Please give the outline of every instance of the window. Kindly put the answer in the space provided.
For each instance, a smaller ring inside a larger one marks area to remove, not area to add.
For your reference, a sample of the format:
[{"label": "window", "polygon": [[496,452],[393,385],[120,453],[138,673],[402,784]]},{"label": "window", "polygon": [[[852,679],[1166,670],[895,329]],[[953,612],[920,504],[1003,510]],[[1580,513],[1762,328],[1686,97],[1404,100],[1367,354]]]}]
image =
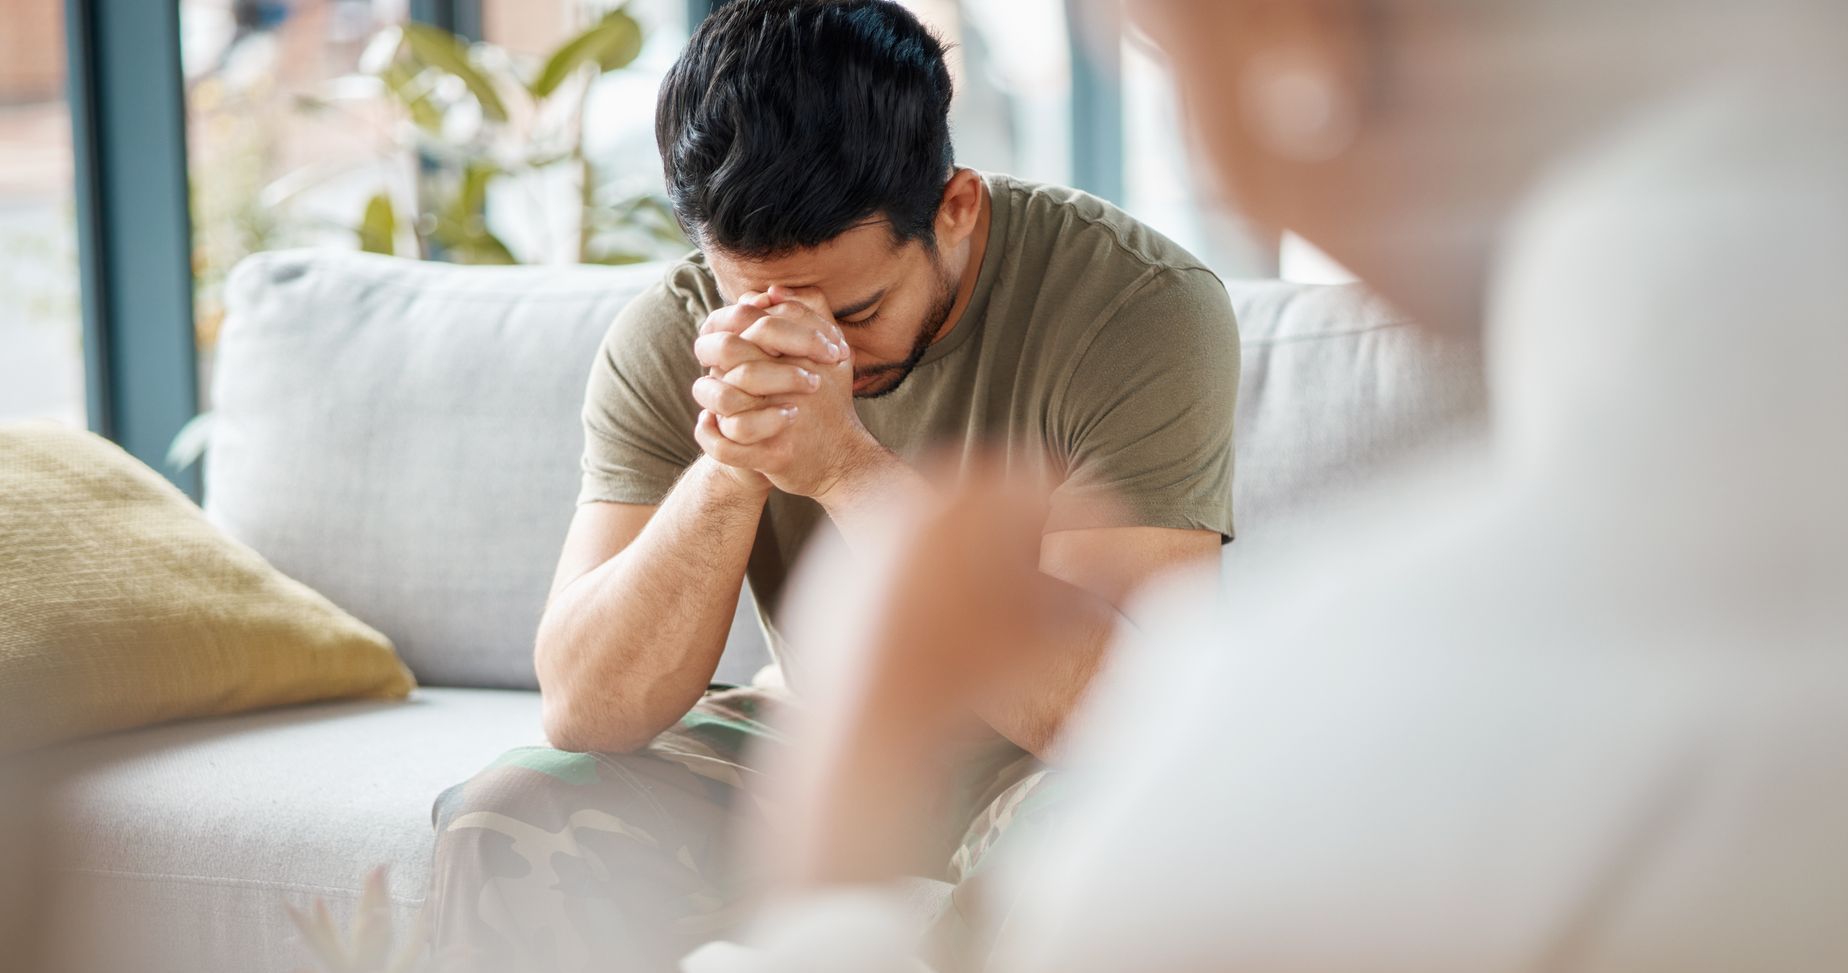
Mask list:
[{"label": "window", "polygon": [[964,3],[957,0],[904,0],[905,4],[951,46],[949,59],[957,93],[952,108],[952,127],[959,163],[983,170],[1002,172],[1041,182],[1068,184],[1073,180],[1071,119],[1072,69],[1069,55],[1064,0],[1011,0],[1007,3]]},{"label": "window", "polygon": [[73,194],[73,166],[70,116],[64,94],[65,72],[63,0],[0,0],[0,100],[0,420],[43,416],[81,427],[86,417],[82,333]]},{"label": "window", "polygon": [[[483,10],[484,40],[509,54],[529,76],[544,58],[618,8],[630,15],[641,29],[642,47],[624,68],[594,76],[582,94],[581,147],[588,174],[588,192],[582,170],[574,166],[541,166],[502,177],[488,194],[486,218],[491,228],[506,240],[523,262],[626,262],[639,259],[676,257],[690,249],[664,204],[665,189],[653,132],[657,87],[689,39],[687,0],[485,0]],[[574,95],[563,92],[566,109]]]},{"label": "window", "polygon": [[[461,80],[413,63],[414,79],[382,74],[392,55],[378,39],[407,21],[411,0],[183,0],[199,344],[206,367],[223,313],[221,282],[235,262],[260,249],[306,245],[348,246],[465,262],[624,262],[676,255],[685,245],[664,206],[652,127],[656,87],[689,36],[688,0],[484,0],[457,24],[478,27],[484,41],[468,56],[506,100],[510,121],[484,121]],[[971,3],[964,0],[902,0],[949,42],[958,91],[952,118],[960,160],[978,168],[1097,190],[1222,268],[1239,274],[1269,269],[1235,222],[1200,212],[1171,99],[1159,66],[1126,37],[1120,58],[1080,57],[1068,19],[1070,0]],[[622,69],[566,84],[546,98],[529,100],[522,89],[559,46],[619,8],[636,20],[643,43]]]},{"label": "window", "polygon": [[[1224,207],[1201,206],[1207,185],[1193,166],[1171,82],[1147,44],[1106,19],[1074,29],[1066,0],[1012,0],[1006,3],[980,3],[969,0],[904,0],[907,6],[952,45],[951,65],[958,87],[951,118],[959,162],[979,169],[1004,172],[1040,182],[1074,185],[1096,191],[1181,244],[1226,276],[1264,276],[1275,272],[1275,248],[1263,245]],[[1109,126],[1116,121],[1110,95],[1121,100],[1120,129],[1095,129],[1092,144],[1081,144],[1076,126]],[[1089,167],[1106,185],[1087,185],[1077,161],[1084,151],[1100,154]],[[1080,83],[1093,87],[1093,101],[1078,103]],[[1096,47],[1119,46],[1115,56],[1098,56]],[[1073,64],[1090,44],[1089,64]]]},{"label": "window", "polygon": [[201,358],[201,390],[207,389],[211,352],[224,315],[222,287],[231,268],[244,257],[260,251],[307,245],[356,246],[366,202],[410,163],[389,150],[392,120],[381,105],[351,80],[369,40],[378,30],[406,19],[404,0],[297,0],[291,3],[257,0],[181,0],[182,61],[186,77],[188,162],[193,230],[196,335]]},{"label": "window", "polygon": [[[628,262],[680,254],[687,245],[661,201],[661,177],[653,143],[654,91],[688,36],[686,0],[485,0],[456,26],[479,25],[481,38],[452,38],[411,23],[408,0],[182,0],[195,258],[197,339],[204,374],[224,315],[222,287],[230,268],[253,252],[296,246],[333,246],[468,263]],[[618,9],[632,17],[642,42],[619,71],[579,73],[543,96],[527,90],[553,52]]]},{"label": "window", "polygon": [[1171,76],[1148,42],[1133,34],[1122,38],[1124,181],[1123,207],[1177,242],[1226,277],[1274,277],[1277,267],[1276,243],[1266,244],[1228,205],[1215,202],[1211,181],[1191,145]]}]

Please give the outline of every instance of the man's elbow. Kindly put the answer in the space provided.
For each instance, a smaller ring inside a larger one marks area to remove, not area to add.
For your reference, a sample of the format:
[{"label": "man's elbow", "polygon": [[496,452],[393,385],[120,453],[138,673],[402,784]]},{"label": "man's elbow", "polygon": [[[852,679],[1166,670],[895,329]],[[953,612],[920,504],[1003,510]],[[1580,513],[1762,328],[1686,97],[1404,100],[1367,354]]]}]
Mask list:
[{"label": "man's elbow", "polygon": [[566,715],[565,707],[557,705],[546,699],[542,704],[542,728],[548,745],[555,749],[570,752],[588,752],[593,749],[585,745],[586,736],[574,719]]},{"label": "man's elbow", "polygon": [[559,692],[543,692],[541,722],[548,744],[558,750],[573,752],[627,753],[640,750],[651,741],[656,733],[641,727],[626,727],[608,719],[594,719],[586,712],[596,712],[580,701],[571,699]]},{"label": "man's elbow", "polygon": [[535,648],[535,665],[541,696],[541,725],[549,746],[569,752],[630,752],[641,749],[655,734],[643,728],[627,728],[618,717],[623,708],[603,694],[594,692],[582,676],[564,669],[561,662],[567,658],[548,620],[542,622]]}]

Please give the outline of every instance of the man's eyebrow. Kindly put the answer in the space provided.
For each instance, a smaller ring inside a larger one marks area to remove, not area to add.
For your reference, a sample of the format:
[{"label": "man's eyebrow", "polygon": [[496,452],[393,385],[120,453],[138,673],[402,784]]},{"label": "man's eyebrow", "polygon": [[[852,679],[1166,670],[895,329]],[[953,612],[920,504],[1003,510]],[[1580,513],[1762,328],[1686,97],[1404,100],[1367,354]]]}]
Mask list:
[{"label": "man's eyebrow", "polygon": [[837,319],[848,318],[863,312],[882,301],[887,296],[888,290],[882,290],[870,297],[847,306],[833,310],[833,316]]}]

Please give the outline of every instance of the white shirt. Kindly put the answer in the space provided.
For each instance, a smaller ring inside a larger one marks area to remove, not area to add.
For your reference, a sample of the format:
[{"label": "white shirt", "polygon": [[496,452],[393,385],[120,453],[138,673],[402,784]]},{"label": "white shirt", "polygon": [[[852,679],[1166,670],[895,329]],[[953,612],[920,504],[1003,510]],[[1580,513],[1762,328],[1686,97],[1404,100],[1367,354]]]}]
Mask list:
[{"label": "white shirt", "polygon": [[[1721,82],[1590,151],[1537,190],[1507,240],[1488,330],[1496,421],[1492,448],[1379,494],[1327,530],[1312,572],[1235,586],[1221,608],[1131,646],[1075,732],[1072,759],[1101,786],[1013,877],[1022,904],[1000,929],[994,969],[1015,973],[1207,969],[1385,971],[1583,970],[1631,973],[1848,969],[1848,124],[1836,86]],[[727,969],[776,969],[852,936],[786,936],[768,953]],[[902,947],[878,958],[859,940],[859,968],[897,968]]]}]

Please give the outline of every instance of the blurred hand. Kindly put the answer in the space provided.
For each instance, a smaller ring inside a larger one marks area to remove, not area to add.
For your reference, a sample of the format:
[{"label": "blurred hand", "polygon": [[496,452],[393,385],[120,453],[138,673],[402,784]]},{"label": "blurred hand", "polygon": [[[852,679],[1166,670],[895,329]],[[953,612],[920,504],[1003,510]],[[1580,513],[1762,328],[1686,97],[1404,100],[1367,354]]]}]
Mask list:
[{"label": "blurred hand", "polygon": [[901,529],[871,602],[876,611],[859,640],[868,656],[867,692],[929,697],[932,707],[971,704],[977,694],[990,692],[1020,676],[1046,630],[1039,559],[1048,499],[1042,487],[1004,479],[999,465],[983,463],[941,494],[937,503]]},{"label": "blurred hand", "polygon": [[1046,503],[1043,490],[1006,481],[986,467],[934,495],[927,506],[891,511],[896,521],[879,550],[824,549],[806,559],[792,587],[791,637],[805,646],[803,693],[808,702],[795,744],[783,751],[788,764],[772,771],[779,795],[772,839],[765,843],[787,881],[802,885],[879,880],[933,866],[930,836],[961,747],[984,725],[975,708],[985,694],[1003,692],[1029,673],[1051,631],[1038,556]]}]

